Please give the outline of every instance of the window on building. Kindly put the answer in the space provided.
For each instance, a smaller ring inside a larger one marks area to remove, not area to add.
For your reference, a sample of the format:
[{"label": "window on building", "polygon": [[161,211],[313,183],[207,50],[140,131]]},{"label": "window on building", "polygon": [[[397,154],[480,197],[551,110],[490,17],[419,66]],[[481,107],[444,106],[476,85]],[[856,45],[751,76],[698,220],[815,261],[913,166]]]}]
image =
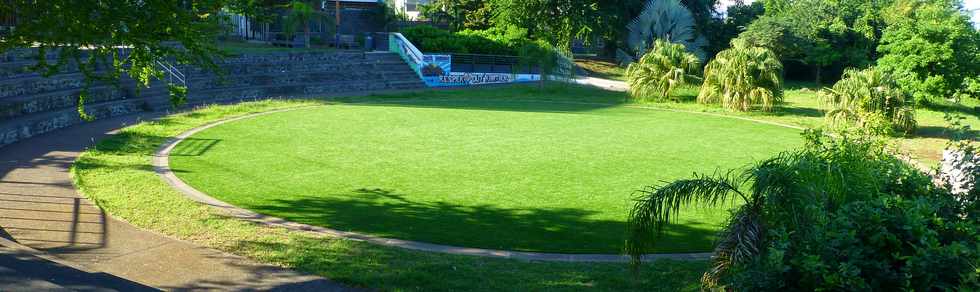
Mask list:
[{"label": "window on building", "polygon": [[418,12],[420,7],[418,6],[425,4],[427,4],[428,0],[405,0],[405,8],[407,12]]}]

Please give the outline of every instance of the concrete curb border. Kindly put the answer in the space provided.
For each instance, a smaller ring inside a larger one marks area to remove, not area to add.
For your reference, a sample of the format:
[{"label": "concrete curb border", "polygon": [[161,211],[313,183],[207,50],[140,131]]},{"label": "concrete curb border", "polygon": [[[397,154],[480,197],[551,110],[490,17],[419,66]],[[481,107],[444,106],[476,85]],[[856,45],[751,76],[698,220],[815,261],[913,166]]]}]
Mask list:
[{"label": "concrete curb border", "polygon": [[[251,114],[222,120],[203,125],[184,132],[168,140],[157,149],[152,160],[154,170],[164,182],[190,199],[219,210],[228,216],[258,224],[292,230],[310,232],[335,237],[367,242],[384,246],[420,251],[461,255],[524,260],[532,261],[575,262],[628,262],[630,257],[620,254],[570,254],[525,252],[462,247],[380,237],[360,233],[343,231],[293,222],[280,218],[259,214],[224,202],[210,196],[192,187],[178,178],[169,165],[169,155],[180,142],[204,130],[227,123],[274,113],[311,108],[320,106],[302,106]],[[645,261],[664,259],[677,260],[706,260],[711,258],[712,253],[676,253],[674,254],[650,254],[643,257]]]}]

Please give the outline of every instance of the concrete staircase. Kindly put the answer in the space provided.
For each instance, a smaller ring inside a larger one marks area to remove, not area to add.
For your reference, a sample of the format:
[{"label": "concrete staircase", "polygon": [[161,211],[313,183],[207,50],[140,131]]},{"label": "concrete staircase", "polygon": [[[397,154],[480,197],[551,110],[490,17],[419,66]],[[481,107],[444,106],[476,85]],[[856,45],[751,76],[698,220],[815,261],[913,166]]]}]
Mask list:
[{"label": "concrete staircase", "polygon": [[[211,103],[283,97],[307,97],[334,96],[357,92],[425,88],[424,84],[415,73],[397,54],[384,52],[373,53],[353,52],[311,52],[307,53],[278,53],[243,55],[227,58],[219,62],[222,73],[215,74],[191,67],[182,67],[188,86],[188,106]],[[25,68],[35,63],[29,49],[10,53],[0,56],[0,147],[37,135],[84,122],[77,112],[77,101],[84,84],[83,75],[70,67],[58,75],[44,77]],[[149,88],[138,88],[135,81],[124,77],[118,86],[97,84],[90,88],[84,107],[87,113],[97,119],[123,115],[138,112],[171,109],[166,82],[152,81]]]}]

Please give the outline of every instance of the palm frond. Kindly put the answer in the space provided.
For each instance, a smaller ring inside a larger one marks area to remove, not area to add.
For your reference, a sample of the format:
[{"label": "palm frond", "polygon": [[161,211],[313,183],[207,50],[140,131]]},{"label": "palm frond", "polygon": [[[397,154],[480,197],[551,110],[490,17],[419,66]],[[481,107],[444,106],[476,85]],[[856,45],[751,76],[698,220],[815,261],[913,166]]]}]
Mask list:
[{"label": "palm frond", "polygon": [[884,120],[886,126],[903,133],[908,134],[914,132],[916,126],[914,106],[908,94],[901,89],[892,75],[874,68],[870,68],[863,70],[847,69],[841,79],[833,87],[822,90],[820,95],[829,109],[826,115],[827,122],[836,127],[843,127],[853,125],[857,125],[863,128],[872,128],[877,126],[878,120]]},{"label": "palm frond", "polygon": [[654,42],[652,50],[648,53],[642,56],[638,62],[629,65],[626,72],[627,79],[630,86],[631,97],[638,99],[651,99],[662,100],[668,98],[670,93],[677,87],[700,80],[698,74],[700,70],[700,59],[685,50],[683,45],[669,42],[659,39]]},{"label": "palm frond", "polygon": [[764,225],[761,210],[757,205],[742,205],[732,216],[723,230],[719,233],[719,237],[712,260],[712,266],[701,278],[702,287],[706,290],[716,287],[721,276],[728,272],[732,267],[743,264],[760,255],[764,248]]},{"label": "palm frond", "polygon": [[647,51],[653,44],[655,40],[666,40],[670,42],[682,44],[689,51],[702,60],[706,55],[702,48],[708,46],[707,40],[698,35],[695,29],[696,22],[693,13],[678,0],[652,0],[646,3],[641,13],[628,24],[627,46],[633,59],[637,59]]},{"label": "palm frond", "polygon": [[629,237],[626,243],[626,251],[632,258],[635,264],[639,263],[641,255],[649,251],[654,245],[656,240],[663,232],[665,227],[675,219],[682,206],[697,204],[704,206],[716,206],[727,201],[732,201],[737,195],[747,202],[748,198],[740,192],[739,187],[745,183],[733,170],[723,174],[717,174],[712,176],[695,174],[693,179],[680,180],[661,186],[650,187],[640,191],[635,204],[629,215],[628,224]]}]

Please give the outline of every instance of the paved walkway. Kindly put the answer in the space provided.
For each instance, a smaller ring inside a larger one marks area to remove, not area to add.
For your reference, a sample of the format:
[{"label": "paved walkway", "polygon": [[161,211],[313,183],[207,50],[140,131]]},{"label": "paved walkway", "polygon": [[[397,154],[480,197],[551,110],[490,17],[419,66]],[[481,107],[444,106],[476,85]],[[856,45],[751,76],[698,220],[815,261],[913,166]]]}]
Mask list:
[{"label": "paved walkway", "polygon": [[608,90],[617,91],[628,91],[629,87],[627,83],[622,81],[613,80],[597,78],[593,77],[582,77],[575,79],[571,82],[575,83],[594,86]]},{"label": "paved walkway", "polygon": [[[91,272],[108,274],[138,284],[166,290],[256,290],[339,291],[352,290],[328,280],[278,267],[258,264],[239,257],[139,229],[108,216],[91,202],[79,196],[73,186],[69,173],[71,164],[85,148],[114,130],[147,119],[156,118],[160,114],[143,114],[97,121],[56,131],[0,148],[0,235]],[[0,291],[6,285],[37,283],[30,277],[23,278],[24,283],[8,283],[13,279],[23,279],[17,276],[3,277],[25,272],[0,267]],[[7,258],[10,267],[24,257],[9,255],[0,256],[0,262]]]}]

